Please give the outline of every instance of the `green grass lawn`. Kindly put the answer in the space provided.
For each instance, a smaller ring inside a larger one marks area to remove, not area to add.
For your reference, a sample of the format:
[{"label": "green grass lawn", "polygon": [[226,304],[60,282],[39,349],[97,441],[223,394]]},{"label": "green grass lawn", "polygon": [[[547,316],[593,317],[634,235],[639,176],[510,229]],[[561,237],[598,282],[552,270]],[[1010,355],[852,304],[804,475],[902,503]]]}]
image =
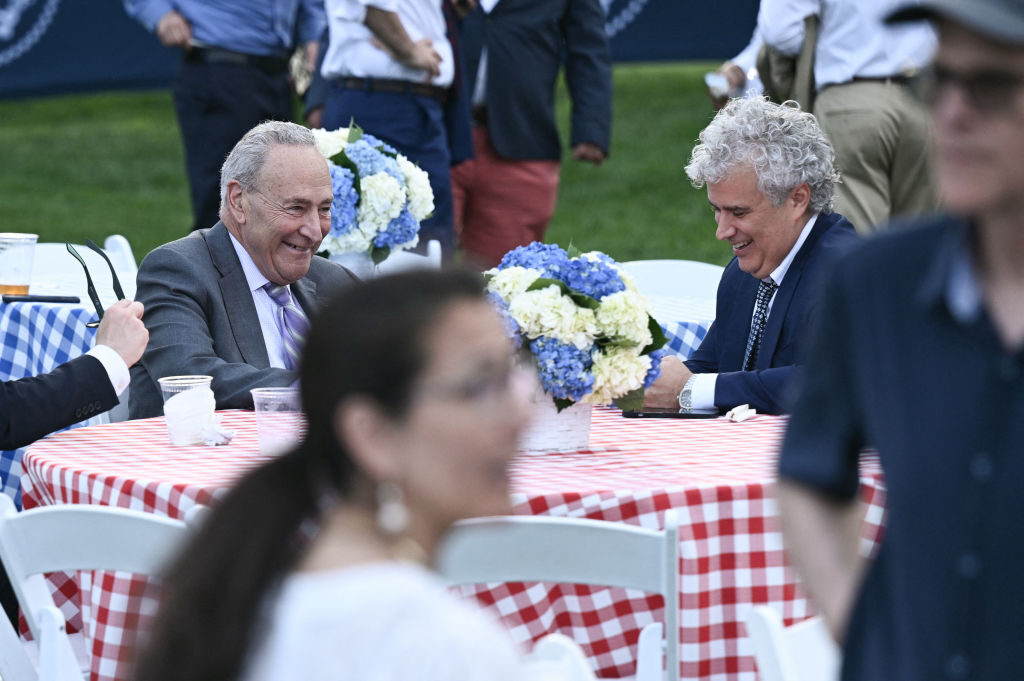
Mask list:
[{"label": "green grass lawn", "polygon": [[[191,224],[181,145],[169,91],[149,91],[46,98],[0,102],[0,231],[38,232],[42,241],[100,239],[119,232],[129,238],[138,259],[157,246],[185,234]],[[546,240],[564,245],[571,241],[582,250],[602,250],[619,260],[651,258],[687,258],[724,264],[731,257],[728,248],[714,239],[714,223],[703,192],[691,188],[683,170],[697,135],[713,114],[701,78],[709,64],[672,64],[616,65],[613,140],[610,159],[599,168],[566,160],[563,166],[559,204]],[[563,88],[558,99],[563,130],[568,116],[568,99]]]}]

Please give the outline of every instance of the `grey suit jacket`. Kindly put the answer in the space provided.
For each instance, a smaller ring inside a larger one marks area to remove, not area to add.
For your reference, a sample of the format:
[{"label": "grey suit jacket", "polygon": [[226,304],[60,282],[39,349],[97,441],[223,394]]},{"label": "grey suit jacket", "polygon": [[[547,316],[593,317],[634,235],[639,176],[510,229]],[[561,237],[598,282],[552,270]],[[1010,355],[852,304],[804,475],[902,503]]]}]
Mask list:
[{"label": "grey suit jacket", "polygon": [[[137,277],[137,299],[145,305],[144,321],[150,333],[149,343],[141,360],[132,368],[129,401],[130,419],[162,415],[163,401],[157,379],[165,376],[189,374],[210,375],[218,409],[252,408],[251,388],[263,386],[287,386],[296,380],[295,372],[271,367],[254,302],[243,270],[224,225],[219,221],[214,227],[197,231],[154,250],[142,261]],[[301,307],[311,316],[330,293],[359,280],[353,274],[336,263],[315,256],[306,277],[292,284],[292,290]]]}]

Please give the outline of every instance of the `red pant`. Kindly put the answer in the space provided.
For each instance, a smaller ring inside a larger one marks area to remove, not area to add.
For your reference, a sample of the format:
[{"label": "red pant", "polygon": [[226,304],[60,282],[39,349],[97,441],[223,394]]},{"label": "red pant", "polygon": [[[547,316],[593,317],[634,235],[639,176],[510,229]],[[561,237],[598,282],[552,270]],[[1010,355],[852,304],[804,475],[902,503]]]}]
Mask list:
[{"label": "red pant", "polygon": [[547,160],[507,160],[499,157],[492,146],[485,126],[473,126],[475,157],[454,167],[451,172],[455,231],[460,237],[465,261],[485,268],[497,265],[504,254],[518,246],[542,240],[556,207],[560,162]]}]

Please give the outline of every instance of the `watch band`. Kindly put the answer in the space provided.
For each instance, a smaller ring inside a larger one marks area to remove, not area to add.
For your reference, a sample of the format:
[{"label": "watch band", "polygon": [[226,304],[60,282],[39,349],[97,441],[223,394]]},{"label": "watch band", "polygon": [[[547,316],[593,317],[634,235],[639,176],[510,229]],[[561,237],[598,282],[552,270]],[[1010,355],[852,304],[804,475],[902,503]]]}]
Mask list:
[{"label": "watch band", "polygon": [[678,395],[678,403],[681,410],[688,411],[692,409],[692,391],[696,376],[692,375],[687,381],[683,388]]}]

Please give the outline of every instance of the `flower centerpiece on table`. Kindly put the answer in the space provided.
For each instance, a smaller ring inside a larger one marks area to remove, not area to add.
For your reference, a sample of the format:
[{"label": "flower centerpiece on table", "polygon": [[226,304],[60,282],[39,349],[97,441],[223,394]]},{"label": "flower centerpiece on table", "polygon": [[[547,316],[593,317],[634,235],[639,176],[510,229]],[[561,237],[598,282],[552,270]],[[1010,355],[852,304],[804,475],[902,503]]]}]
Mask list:
[{"label": "flower centerpiece on table", "polygon": [[505,255],[498,267],[487,271],[488,290],[504,315],[512,336],[529,349],[536,363],[541,387],[552,398],[559,411],[573,404],[616,405],[625,410],[640,409],[644,391],[659,376],[663,345],[667,340],[660,326],[648,313],[646,303],[630,276],[608,256],[599,252],[580,253],[570,247],[570,253],[558,246],[535,242],[517,248]]},{"label": "flower centerpiece on table", "polygon": [[411,248],[417,244],[420,222],[431,215],[434,209],[433,194],[427,173],[392,147],[352,123],[349,127],[328,131],[321,129],[312,130],[320,151],[328,160],[334,197],[331,209],[331,228],[321,247],[330,254],[365,253],[377,264],[387,258],[391,251]]}]

